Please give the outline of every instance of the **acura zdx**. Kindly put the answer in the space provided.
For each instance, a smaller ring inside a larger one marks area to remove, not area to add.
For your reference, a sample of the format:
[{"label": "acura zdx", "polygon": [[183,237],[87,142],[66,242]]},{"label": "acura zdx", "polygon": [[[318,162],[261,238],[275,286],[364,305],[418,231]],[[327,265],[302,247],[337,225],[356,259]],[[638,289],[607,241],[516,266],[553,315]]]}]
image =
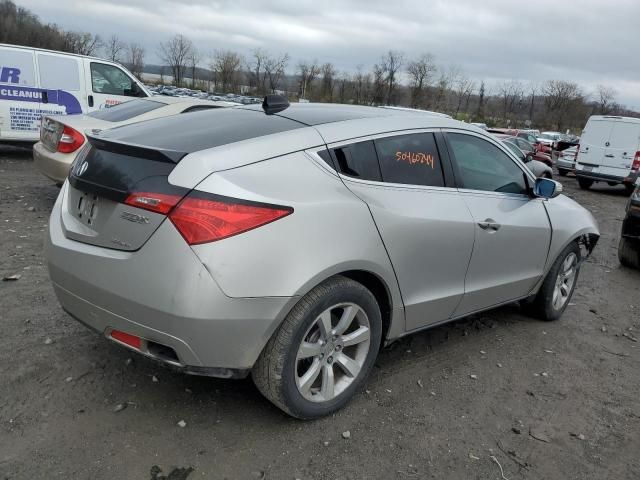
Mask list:
[{"label": "acura zdx", "polygon": [[341,409],[364,383],[382,346],[413,332],[515,301],[544,320],[558,319],[569,304],[581,266],[600,236],[592,214],[562,194],[559,182],[535,177],[509,149],[482,129],[439,115],[410,110],[323,104],[290,104],[283,98],[268,95],[262,105],[202,111],[148,121],[87,134],[87,142],[78,155],[51,213],[47,246],[48,266],[57,297],[67,313],[113,342],[191,374],[238,378],[250,375],[266,398],[292,416],[309,420]]}]

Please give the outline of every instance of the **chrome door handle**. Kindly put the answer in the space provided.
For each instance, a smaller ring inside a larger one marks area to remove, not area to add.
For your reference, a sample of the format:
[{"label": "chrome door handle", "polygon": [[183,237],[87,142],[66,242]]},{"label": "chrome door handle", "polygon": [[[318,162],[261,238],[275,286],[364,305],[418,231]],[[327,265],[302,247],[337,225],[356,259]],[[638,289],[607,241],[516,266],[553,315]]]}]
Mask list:
[{"label": "chrome door handle", "polygon": [[481,229],[494,232],[498,231],[500,229],[501,225],[494,220],[490,218],[487,219],[483,221],[479,222],[478,221],[478,225]]},{"label": "chrome door handle", "polygon": [[612,154],[608,154],[606,155],[605,156],[605,157],[610,158],[614,158],[614,155]]}]

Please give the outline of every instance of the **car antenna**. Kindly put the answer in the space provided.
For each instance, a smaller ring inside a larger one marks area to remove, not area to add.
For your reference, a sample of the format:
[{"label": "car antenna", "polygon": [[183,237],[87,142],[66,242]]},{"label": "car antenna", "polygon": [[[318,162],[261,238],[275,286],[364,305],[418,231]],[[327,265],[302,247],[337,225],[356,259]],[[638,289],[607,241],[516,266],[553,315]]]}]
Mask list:
[{"label": "car antenna", "polygon": [[291,106],[287,98],[281,95],[272,94],[270,95],[266,95],[262,103],[262,107],[266,114],[268,115],[280,112]]}]

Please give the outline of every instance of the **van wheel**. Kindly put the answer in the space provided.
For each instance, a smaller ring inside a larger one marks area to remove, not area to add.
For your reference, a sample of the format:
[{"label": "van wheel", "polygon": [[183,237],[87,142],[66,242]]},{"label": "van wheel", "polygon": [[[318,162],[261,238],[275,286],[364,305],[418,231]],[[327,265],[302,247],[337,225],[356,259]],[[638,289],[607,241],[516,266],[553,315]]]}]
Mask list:
[{"label": "van wheel", "polygon": [[633,184],[629,184],[625,183],[624,185],[627,194],[630,195],[634,192],[635,188],[635,185]]},{"label": "van wheel", "polygon": [[564,169],[558,169],[558,172],[560,176],[567,176],[567,175],[569,171]]},{"label": "van wheel", "polygon": [[556,259],[545,279],[539,291],[530,305],[526,307],[530,312],[539,318],[546,321],[556,320],[562,315],[568,304],[575,289],[579,273],[579,262],[581,254],[578,244],[573,242],[564,249]]},{"label": "van wheel", "polygon": [[621,237],[618,248],[618,257],[621,264],[626,267],[640,269],[640,242],[635,242],[631,239]]},{"label": "van wheel", "polygon": [[382,324],[380,309],[374,295],[361,284],[344,277],[336,276],[317,286],[298,302],[266,345],[252,371],[253,381],[264,396],[289,415],[302,419],[313,419],[333,413],[346,405],[364,383],[374,363],[380,347]]},{"label": "van wheel", "polygon": [[581,189],[587,190],[588,189],[593,185],[594,181],[590,179],[580,178],[578,178],[578,182]]}]

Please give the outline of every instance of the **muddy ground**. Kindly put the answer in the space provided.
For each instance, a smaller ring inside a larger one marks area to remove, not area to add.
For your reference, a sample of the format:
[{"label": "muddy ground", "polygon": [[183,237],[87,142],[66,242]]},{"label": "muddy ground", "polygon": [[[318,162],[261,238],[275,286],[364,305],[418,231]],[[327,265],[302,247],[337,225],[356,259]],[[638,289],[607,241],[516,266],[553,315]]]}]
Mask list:
[{"label": "muddy ground", "polygon": [[621,188],[601,187],[579,192],[574,178],[563,179],[568,194],[595,213],[603,234],[592,258],[584,265],[572,303],[561,320],[547,324],[527,317],[512,305],[407,338],[382,352],[367,387],[346,409],[331,417],[309,423],[290,419],[262,398],[250,380],[228,381],[180,375],[114,345],[75,322],[60,309],[49,282],[42,252],[47,219],[59,189],[35,171],[29,153],[0,151],[0,276],[20,274],[20,280],[0,282],[0,479],[141,479],[390,479],[394,478],[501,479],[639,479],[640,473],[640,273],[619,267],[616,250],[626,197]]}]

